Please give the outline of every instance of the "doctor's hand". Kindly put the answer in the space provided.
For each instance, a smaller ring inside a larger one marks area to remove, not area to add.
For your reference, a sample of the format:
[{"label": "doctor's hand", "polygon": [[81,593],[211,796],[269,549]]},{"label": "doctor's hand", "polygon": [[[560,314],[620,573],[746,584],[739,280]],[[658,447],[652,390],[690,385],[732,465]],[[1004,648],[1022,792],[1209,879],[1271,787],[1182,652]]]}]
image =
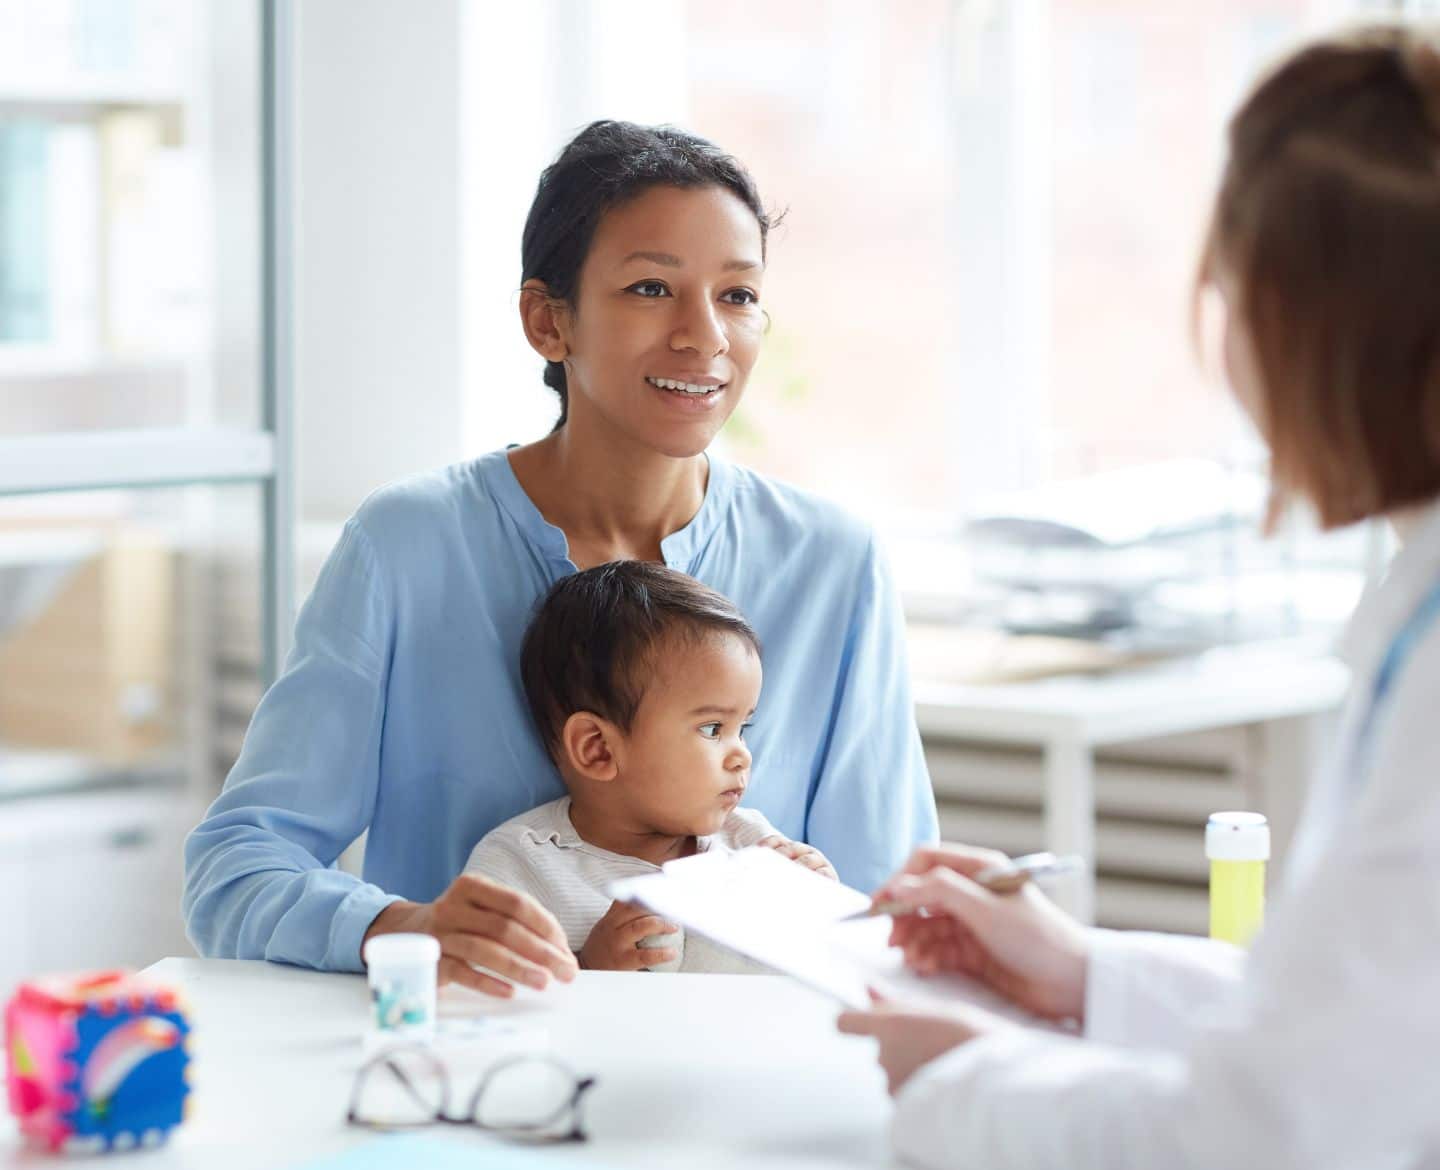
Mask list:
[{"label": "doctor's hand", "polygon": [[[430,903],[396,902],[385,908],[367,928],[365,940],[382,933],[413,932],[434,935],[442,946],[437,980],[441,984],[452,982],[501,998],[513,996],[515,988],[505,980],[543,990],[553,977],[569,983],[575,976],[578,964],[556,919],[529,895],[477,874],[461,874],[440,897]],[[475,969],[477,965],[506,978],[502,979]]]},{"label": "doctor's hand", "polygon": [[901,871],[876,892],[876,900],[894,901],[913,911],[895,916],[890,942],[904,951],[907,965],[920,974],[956,972],[975,978],[1019,1006],[1041,1017],[1082,1020],[1089,955],[1088,932],[1029,882],[1014,894],[995,894],[972,880],[982,869],[1008,860],[1002,852],[945,844],[917,849]]},{"label": "doctor's hand", "polygon": [[962,1003],[938,1012],[933,1006],[917,1007],[889,1001],[871,990],[872,1008],[868,1011],[846,1011],[838,1018],[838,1028],[842,1033],[871,1036],[879,1041],[878,1059],[886,1074],[890,1094],[897,1094],[917,1070],[947,1052],[976,1038],[1017,1026],[972,1005]]}]

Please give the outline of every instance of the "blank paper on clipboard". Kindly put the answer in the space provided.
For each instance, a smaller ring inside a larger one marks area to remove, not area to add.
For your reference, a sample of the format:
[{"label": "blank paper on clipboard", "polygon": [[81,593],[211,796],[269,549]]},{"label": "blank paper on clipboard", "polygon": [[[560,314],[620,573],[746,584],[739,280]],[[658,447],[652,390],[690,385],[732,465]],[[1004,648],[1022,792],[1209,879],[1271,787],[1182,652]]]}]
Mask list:
[{"label": "blank paper on clipboard", "polygon": [[1038,1022],[972,981],[959,976],[920,977],[904,969],[899,952],[887,944],[892,921],[887,917],[839,921],[871,904],[867,895],[813,872],[769,848],[753,847],[735,853],[716,849],[665,864],[659,873],[616,881],[608,890],[615,899],[642,904],[656,914],[720,943],[857,1009],[869,1006],[868,986],[904,1002],[969,1002],[1032,1025]]}]

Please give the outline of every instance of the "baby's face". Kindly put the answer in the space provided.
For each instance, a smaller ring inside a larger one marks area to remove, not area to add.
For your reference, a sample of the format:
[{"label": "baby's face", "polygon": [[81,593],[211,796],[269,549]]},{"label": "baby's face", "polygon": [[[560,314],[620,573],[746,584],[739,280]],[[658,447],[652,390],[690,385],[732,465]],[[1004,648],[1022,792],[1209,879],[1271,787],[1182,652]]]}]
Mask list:
[{"label": "baby's face", "polygon": [[651,831],[676,836],[714,834],[739,803],[749,782],[751,755],[744,741],[744,731],[757,706],[762,682],[761,662],[752,648],[739,637],[716,633],[699,642],[679,640],[657,653],[657,669],[646,690],[622,750],[620,783],[631,814]]}]

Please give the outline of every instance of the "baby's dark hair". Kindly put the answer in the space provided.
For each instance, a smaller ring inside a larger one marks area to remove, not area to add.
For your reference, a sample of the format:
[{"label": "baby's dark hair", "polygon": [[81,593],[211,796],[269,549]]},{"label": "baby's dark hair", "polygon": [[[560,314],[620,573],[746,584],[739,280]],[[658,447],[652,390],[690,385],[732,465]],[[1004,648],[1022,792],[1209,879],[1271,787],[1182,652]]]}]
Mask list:
[{"label": "baby's dark hair", "polygon": [[639,708],[657,647],[669,639],[682,638],[694,645],[715,634],[737,636],[759,655],[762,648],[757,634],[731,600],[684,574],[653,562],[616,561],[576,573],[559,580],[540,601],[523,639],[520,662],[522,681],[531,714],[550,755],[558,760],[561,733],[568,718],[577,711],[591,711],[628,731]]}]

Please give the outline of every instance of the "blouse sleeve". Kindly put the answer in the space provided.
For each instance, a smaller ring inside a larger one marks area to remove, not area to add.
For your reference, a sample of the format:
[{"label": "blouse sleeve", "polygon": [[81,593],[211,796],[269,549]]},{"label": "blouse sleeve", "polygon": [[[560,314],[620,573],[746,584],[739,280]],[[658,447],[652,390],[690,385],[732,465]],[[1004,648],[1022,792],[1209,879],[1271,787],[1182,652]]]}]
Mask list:
[{"label": "blouse sleeve", "polygon": [[378,785],[380,741],[393,615],[375,553],[357,518],[350,520],[297,621],[294,646],[283,673],[262,699],[223,791],[186,842],[184,910],[191,942],[205,956],[271,960],[327,970],[361,970],[360,944],[371,921],[396,897],[333,867],[337,857],[370,825]]},{"label": "blouse sleeve", "polygon": [[845,883],[869,893],[899,869],[916,846],[937,839],[937,809],[915,719],[910,683],[903,616],[892,577],[872,538],[863,556],[855,602],[843,638],[841,668],[831,695],[828,738],[807,816],[806,841],[824,853]]}]

